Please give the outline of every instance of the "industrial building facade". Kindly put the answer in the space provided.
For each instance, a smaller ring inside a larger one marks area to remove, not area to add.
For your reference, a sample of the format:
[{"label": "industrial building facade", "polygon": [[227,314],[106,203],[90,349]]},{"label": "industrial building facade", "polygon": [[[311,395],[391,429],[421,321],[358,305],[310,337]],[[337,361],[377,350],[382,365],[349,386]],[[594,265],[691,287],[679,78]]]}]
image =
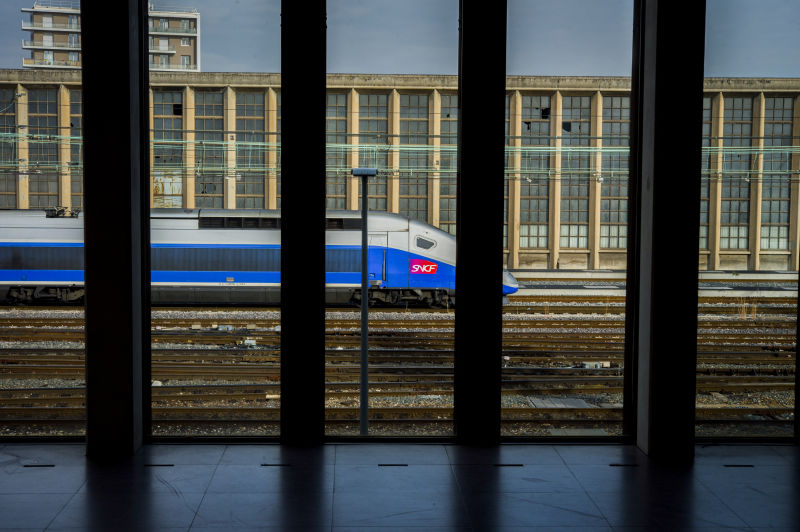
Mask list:
[{"label": "industrial building facade", "polygon": [[[504,180],[506,207],[504,236],[507,264],[510,268],[623,269],[626,265],[628,197],[629,78],[602,77],[507,77],[505,176],[472,176],[464,169],[466,182],[477,179],[479,188]],[[703,168],[701,188],[700,268],[714,270],[798,270],[800,147],[800,79],[706,79],[703,102]],[[281,82],[278,74],[153,72],[150,85],[151,207],[248,209],[281,207]],[[359,209],[359,188],[349,169],[359,166],[375,166],[381,171],[368,187],[370,208],[400,213],[455,233],[458,104],[456,76],[330,74],[327,83],[327,207],[339,209]],[[4,70],[0,71],[0,126],[4,138],[0,149],[0,208],[82,208],[81,73]],[[680,216],[682,175],[675,176],[676,216]],[[295,161],[292,178],[315,179],[304,174],[302,161]]]},{"label": "industrial building facade", "polygon": [[[22,21],[22,30],[30,32],[29,38],[22,41],[22,48],[30,51],[30,56],[23,59],[22,66],[27,69],[54,69],[79,70],[82,65],[80,0],[35,0],[31,8],[22,8],[22,14],[28,18]],[[196,9],[171,7],[160,9],[149,3],[148,20],[150,71],[200,71],[201,60],[200,47],[200,14]]]}]

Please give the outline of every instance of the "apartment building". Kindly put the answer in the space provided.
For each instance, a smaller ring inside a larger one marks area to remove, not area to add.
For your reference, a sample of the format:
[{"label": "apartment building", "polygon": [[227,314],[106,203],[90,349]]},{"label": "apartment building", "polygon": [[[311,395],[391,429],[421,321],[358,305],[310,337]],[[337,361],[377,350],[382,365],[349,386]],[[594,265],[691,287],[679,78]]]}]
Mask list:
[{"label": "apartment building", "polygon": [[[23,50],[30,50],[30,57],[23,58],[23,68],[75,70],[82,67],[80,0],[36,0],[32,7],[21,9],[25,17],[21,25],[23,31],[30,32],[28,38],[22,41]],[[200,14],[195,8],[162,7],[149,3],[149,58],[151,71],[201,71],[200,35]]]}]

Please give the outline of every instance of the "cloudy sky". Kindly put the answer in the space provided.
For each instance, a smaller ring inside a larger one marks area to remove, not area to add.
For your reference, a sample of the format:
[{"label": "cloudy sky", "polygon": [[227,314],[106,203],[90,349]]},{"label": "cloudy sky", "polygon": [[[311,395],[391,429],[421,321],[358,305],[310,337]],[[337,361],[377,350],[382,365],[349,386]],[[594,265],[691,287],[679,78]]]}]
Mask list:
[{"label": "cloudy sky", "polygon": [[[434,73],[455,74],[457,70],[457,0],[328,0],[328,72],[362,73]],[[509,74],[592,75],[630,75],[632,0],[509,0],[509,24],[507,70]],[[800,3],[796,0],[708,0],[706,55],[706,75],[741,77],[800,77]],[[197,8],[201,14],[203,71],[233,71],[278,72],[280,68],[280,0],[169,0],[154,4]],[[0,68],[19,68],[24,54],[20,41],[29,36],[20,30],[21,8],[31,6],[34,0],[0,0]],[[302,54],[298,51],[297,60],[302,61]]]}]

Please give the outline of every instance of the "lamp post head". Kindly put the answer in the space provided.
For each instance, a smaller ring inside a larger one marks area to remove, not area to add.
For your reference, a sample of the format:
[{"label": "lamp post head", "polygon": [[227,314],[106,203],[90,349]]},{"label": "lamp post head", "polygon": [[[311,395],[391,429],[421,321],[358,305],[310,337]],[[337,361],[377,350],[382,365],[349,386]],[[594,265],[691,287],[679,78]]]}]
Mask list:
[{"label": "lamp post head", "polygon": [[351,174],[356,177],[361,177],[365,176],[370,177],[377,175],[378,170],[375,168],[354,168],[351,170]]}]

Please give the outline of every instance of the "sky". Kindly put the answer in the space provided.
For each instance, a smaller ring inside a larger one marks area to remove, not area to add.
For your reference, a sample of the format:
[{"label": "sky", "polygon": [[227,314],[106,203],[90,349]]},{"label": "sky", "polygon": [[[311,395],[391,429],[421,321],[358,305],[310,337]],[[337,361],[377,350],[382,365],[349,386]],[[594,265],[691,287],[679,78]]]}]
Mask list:
[{"label": "sky", "polygon": [[[328,71],[344,73],[392,73],[457,74],[458,0],[328,0]],[[508,0],[509,14],[507,49],[507,73],[525,75],[630,75],[632,0]],[[706,76],[747,77],[800,77],[800,0],[707,0]],[[155,0],[155,6],[196,7],[201,14],[202,70],[224,72],[280,72],[280,0],[169,0],[161,3]],[[30,35],[20,30],[21,8],[31,6],[34,0],[0,0],[0,68],[20,68],[24,53],[20,43]],[[302,61],[302,52],[298,50],[297,58]]]}]

